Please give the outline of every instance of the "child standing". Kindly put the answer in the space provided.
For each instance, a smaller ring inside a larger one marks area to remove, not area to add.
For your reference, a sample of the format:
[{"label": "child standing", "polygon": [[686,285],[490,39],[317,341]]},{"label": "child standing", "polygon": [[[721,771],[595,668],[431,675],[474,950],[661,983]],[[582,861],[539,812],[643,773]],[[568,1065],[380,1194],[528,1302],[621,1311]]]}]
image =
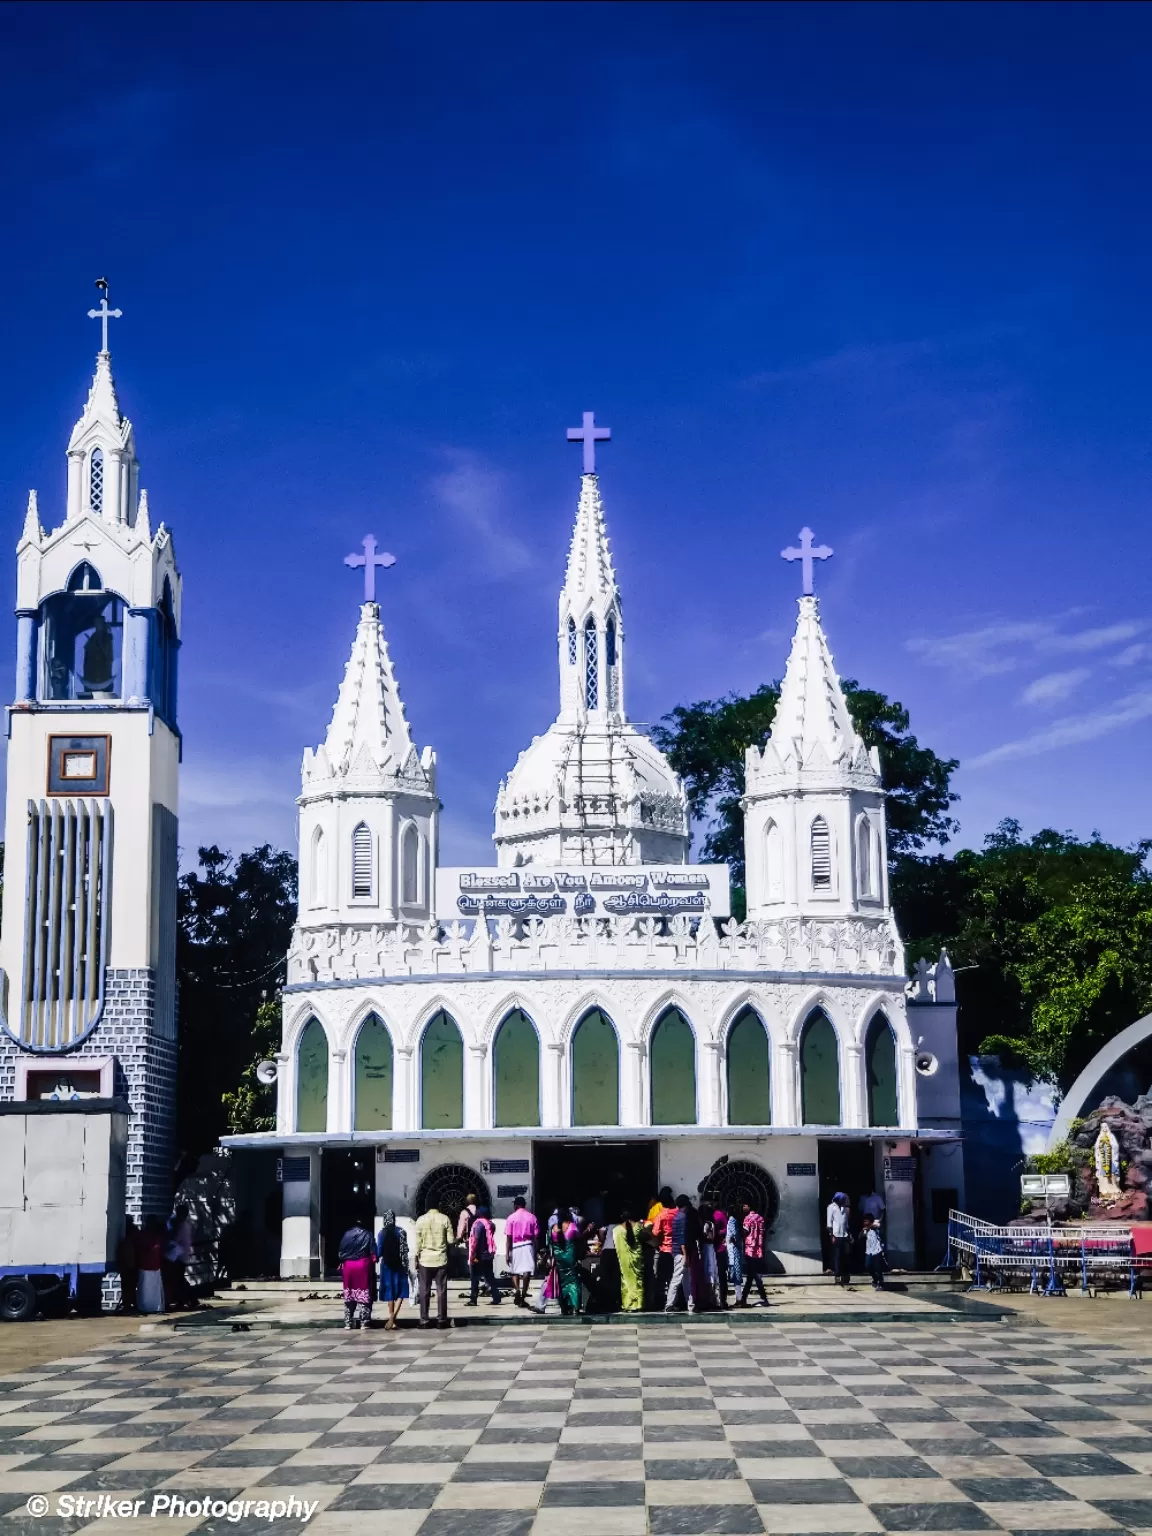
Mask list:
[{"label": "child standing", "polygon": [[873,1289],[884,1289],[885,1253],[878,1222],[872,1217],[865,1215],[864,1222],[865,1254],[865,1266],[871,1277]]}]

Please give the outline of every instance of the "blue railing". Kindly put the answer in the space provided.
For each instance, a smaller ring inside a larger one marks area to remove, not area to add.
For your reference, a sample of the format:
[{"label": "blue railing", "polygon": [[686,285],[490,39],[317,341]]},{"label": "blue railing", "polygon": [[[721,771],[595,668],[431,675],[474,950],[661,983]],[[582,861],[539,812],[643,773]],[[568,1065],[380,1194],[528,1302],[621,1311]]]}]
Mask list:
[{"label": "blue railing", "polygon": [[1152,1260],[1135,1254],[1131,1227],[1116,1222],[1075,1225],[998,1226],[957,1211],[949,1211],[947,1264],[971,1275],[973,1288],[1005,1289],[1027,1278],[1030,1292],[1063,1296],[1068,1279],[1078,1280],[1082,1293],[1126,1284],[1129,1296],[1141,1294],[1143,1274]]}]

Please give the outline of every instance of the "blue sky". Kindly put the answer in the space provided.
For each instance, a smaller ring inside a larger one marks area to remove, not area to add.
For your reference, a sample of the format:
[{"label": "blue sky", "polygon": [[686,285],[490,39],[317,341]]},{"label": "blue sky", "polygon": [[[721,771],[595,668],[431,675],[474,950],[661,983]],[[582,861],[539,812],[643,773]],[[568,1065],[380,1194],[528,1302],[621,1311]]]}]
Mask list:
[{"label": "blue sky", "polygon": [[183,844],[293,843],[300,752],[322,738],[357,620],[358,579],[341,562],[368,530],[399,560],[380,580],[386,627],[415,739],[440,753],[445,862],[490,859],[491,808],[500,777],[555,713],[555,605],[578,490],[579,452],[564,437],[586,408],[613,429],[600,476],[625,604],[631,713],[639,719],[781,675],[792,625],[798,573],[777,557],[805,522],[838,551],[818,582],[840,672],[903,699],[924,742],[959,759],[963,840],[974,844],[1003,816],[1127,841],[1151,832],[1147,765],[1152,745],[1152,315],[1150,305],[1152,11],[1142,5],[265,5],[6,5],[1,69],[3,334],[0,587],[10,591],[27,487],[38,486],[45,522],[61,516],[66,435],[83,402],[96,346],[93,277],[112,278],[114,372],[136,435],[153,518],[171,524],[185,581]]}]

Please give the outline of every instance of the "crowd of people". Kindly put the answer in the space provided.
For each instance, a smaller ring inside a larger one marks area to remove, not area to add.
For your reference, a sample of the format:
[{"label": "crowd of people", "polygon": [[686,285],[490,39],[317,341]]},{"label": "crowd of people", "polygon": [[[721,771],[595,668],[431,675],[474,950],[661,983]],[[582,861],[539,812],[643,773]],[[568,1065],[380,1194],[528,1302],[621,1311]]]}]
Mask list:
[{"label": "crowd of people", "polygon": [[[562,1314],[685,1310],[690,1313],[748,1307],[754,1286],[760,1307],[769,1306],[765,1283],[765,1217],[747,1201],[728,1211],[705,1199],[697,1203],[665,1187],[642,1216],[625,1209],[618,1220],[604,1220],[601,1202],[592,1199],[585,1210],[559,1205],[543,1226],[519,1195],[503,1231],[503,1274],[497,1276],[497,1233],[489,1209],[469,1194],[455,1224],[434,1205],[416,1221],[412,1252],[392,1210],[385,1213],[377,1239],[364,1226],[353,1226],[340,1242],[345,1328],[367,1327],[376,1297],[389,1305],[387,1329],[394,1329],[404,1300],[410,1297],[410,1263],[414,1273],[421,1328],[432,1327],[432,1296],[436,1298],[435,1327],[448,1327],[448,1278],[453,1248],[466,1264],[470,1283],[465,1307],[478,1307],[482,1290],[495,1307],[510,1299],[513,1306],[543,1311],[557,1307]],[[882,1288],[885,1264],[881,1228],[883,1202],[878,1195],[866,1197],[860,1234],[853,1234],[848,1197],[837,1192],[825,1215],[836,1281],[850,1285],[853,1245],[861,1239],[873,1285]],[[541,1282],[535,1303],[530,1295],[534,1281]]]},{"label": "crowd of people", "polygon": [[193,1310],[201,1305],[188,1279],[187,1270],[194,1253],[194,1235],[188,1204],[178,1204],[168,1219],[155,1214],[147,1216],[140,1227],[130,1215],[125,1218],[125,1230],[117,1247],[116,1262],[121,1288],[120,1311],[149,1314],[177,1310]]}]

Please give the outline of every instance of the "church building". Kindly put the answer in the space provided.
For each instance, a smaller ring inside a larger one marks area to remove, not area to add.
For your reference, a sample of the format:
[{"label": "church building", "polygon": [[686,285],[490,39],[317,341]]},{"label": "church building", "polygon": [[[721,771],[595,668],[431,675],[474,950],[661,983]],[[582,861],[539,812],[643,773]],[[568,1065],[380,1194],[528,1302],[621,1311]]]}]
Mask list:
[{"label": "church building", "polygon": [[[108,345],[109,304],[104,282],[101,308],[89,313],[101,322],[103,339],[86,405],[68,440],[64,513],[46,531],[35,491],[30,492],[17,554],[17,655],[14,699],[8,708],[3,921],[0,936],[0,1101],[120,1099],[129,1103],[126,1203],[134,1216],[170,1210],[176,1073],[176,995],[175,980],[178,780],[181,741],[176,717],[182,590],[170,533],[163,524],[152,532],[146,492],[140,488],[133,427],[120,412]],[[81,1165],[82,1145],[66,1143],[60,1169]],[[82,1138],[82,1116],[58,1134]]]},{"label": "church building", "polygon": [[[628,639],[593,451],[607,433],[588,417],[568,435],[584,442],[584,470],[557,615],[558,715],[517,759],[495,795],[494,863],[473,869],[440,865],[436,753],[413,743],[374,595],[375,545],[365,540],[366,597],[326,738],[304,754],[299,812],[300,900],[283,1001],[275,1132],[227,1138],[230,1147],[276,1149],[283,1189],[282,1274],[305,1277],[333,1269],[338,1238],[355,1215],[370,1222],[389,1209],[410,1220],[433,1201],[454,1214],[473,1190],[501,1219],[520,1193],[543,1218],[559,1203],[641,1214],[663,1184],[732,1208],[745,1198],[768,1218],[771,1262],[787,1273],[821,1270],[823,1208],[834,1191],[884,1194],[889,1250],[900,1265],[938,1261],[949,1207],[963,1199],[954,988],[946,956],[909,983],[888,896],[885,803],[877,755],[862,742],[849,714],[812,592],[812,561],[828,554],[802,535],[803,590],[771,738],[746,756],[747,917],[732,917],[728,867],[692,863],[686,794],[665,756],[627,717]],[[65,559],[27,600],[42,615],[48,590],[72,589]],[[41,789],[21,782],[15,793],[37,830]],[[173,571],[169,588],[151,584],[155,611],[179,588]],[[18,965],[5,916],[6,972]],[[13,860],[11,885],[25,891],[25,869]],[[47,546],[35,529],[36,561],[48,561]],[[114,530],[127,545],[137,524]]]}]

